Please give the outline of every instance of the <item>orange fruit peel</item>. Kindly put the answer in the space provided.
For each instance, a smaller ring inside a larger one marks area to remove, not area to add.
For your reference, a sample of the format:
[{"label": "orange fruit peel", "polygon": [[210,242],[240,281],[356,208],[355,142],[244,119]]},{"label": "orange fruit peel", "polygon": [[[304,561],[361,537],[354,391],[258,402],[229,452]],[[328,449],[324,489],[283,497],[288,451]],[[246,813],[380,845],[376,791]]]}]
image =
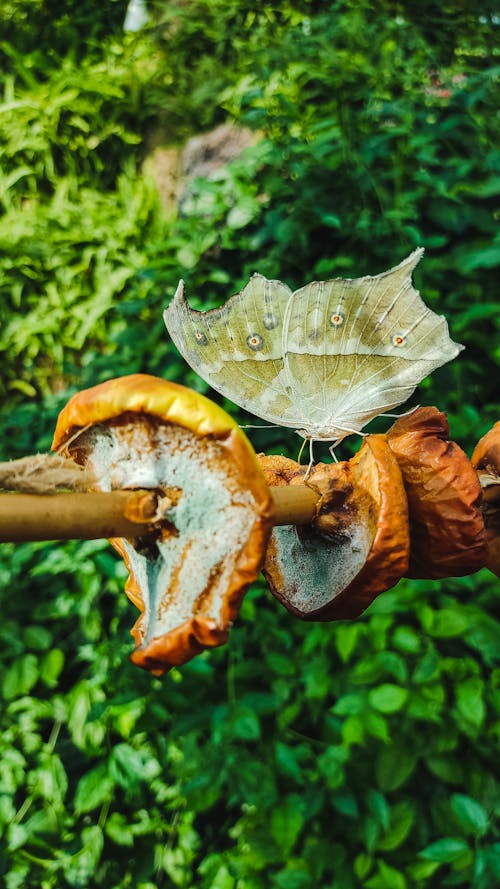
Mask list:
[{"label": "orange fruit peel", "polygon": [[59,415],[52,448],[93,470],[99,491],[126,488],[155,489],[163,497],[164,513],[148,535],[140,539],[111,539],[111,543],[124,559],[129,573],[126,594],[141,612],[131,632],[137,645],[130,660],[157,675],[187,661],[204,649],[225,643],[245,592],[258,575],[272,521],[272,506],[269,492],[253,449],[237,425],[219,406],[185,387],[147,375],[137,374],[109,381],[74,395]]},{"label": "orange fruit peel", "polygon": [[[486,567],[500,578],[500,497],[496,493],[500,488],[500,422],[497,422],[488,433],[480,439],[471,457],[471,462],[475,469],[480,473],[484,483],[484,494],[483,513],[485,524],[488,550],[486,562]],[[487,493],[487,492],[495,490],[495,500],[487,498]]]},{"label": "orange fruit peel", "polygon": [[416,408],[412,413],[398,419],[387,433],[387,441],[397,460],[402,473],[409,507],[411,543],[411,553],[408,577],[435,579],[471,574],[484,566],[487,556],[487,544],[481,507],[481,489],[477,475],[463,450],[449,438],[449,428],[446,416],[435,407]]}]

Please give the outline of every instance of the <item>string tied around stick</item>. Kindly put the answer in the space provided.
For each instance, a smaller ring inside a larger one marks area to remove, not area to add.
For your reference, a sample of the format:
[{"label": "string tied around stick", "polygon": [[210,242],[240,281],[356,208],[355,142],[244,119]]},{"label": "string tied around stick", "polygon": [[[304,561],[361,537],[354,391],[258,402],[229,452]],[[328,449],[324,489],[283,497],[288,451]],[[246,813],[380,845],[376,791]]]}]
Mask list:
[{"label": "string tied around stick", "polygon": [[6,491],[45,495],[56,494],[62,491],[89,491],[95,484],[95,476],[88,468],[78,465],[74,461],[58,455],[38,454],[18,459],[0,463],[0,489]]}]

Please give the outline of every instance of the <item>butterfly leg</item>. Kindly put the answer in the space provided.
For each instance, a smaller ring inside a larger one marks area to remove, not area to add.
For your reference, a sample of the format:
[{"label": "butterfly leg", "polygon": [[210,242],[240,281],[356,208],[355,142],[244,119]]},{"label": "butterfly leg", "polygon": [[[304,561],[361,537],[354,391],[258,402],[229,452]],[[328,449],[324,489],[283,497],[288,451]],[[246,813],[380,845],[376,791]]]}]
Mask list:
[{"label": "butterfly leg", "polygon": [[260,429],[279,428],[283,428],[278,425],[265,424],[252,425],[254,424],[239,424],[239,429]]},{"label": "butterfly leg", "polygon": [[297,461],[300,465],[302,455],[306,444],[307,439],[305,438],[304,438],[302,443],[298,454]]},{"label": "butterfly leg", "polygon": [[303,481],[306,481],[309,475],[311,470],[314,463],[313,446],[313,439],[309,439],[309,462]]},{"label": "butterfly leg", "polygon": [[338,442],[339,441],[335,441],[329,448],[329,452],[332,458],[335,463],[338,463],[339,461],[335,453],[335,447],[337,446]]}]

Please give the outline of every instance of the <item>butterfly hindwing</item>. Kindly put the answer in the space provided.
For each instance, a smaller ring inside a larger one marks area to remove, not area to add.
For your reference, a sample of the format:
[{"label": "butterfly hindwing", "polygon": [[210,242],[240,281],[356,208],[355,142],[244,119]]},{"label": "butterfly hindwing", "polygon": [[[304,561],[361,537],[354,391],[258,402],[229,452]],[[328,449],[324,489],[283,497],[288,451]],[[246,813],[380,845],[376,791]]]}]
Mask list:
[{"label": "butterfly hindwing", "polygon": [[174,298],[164,313],[165,323],[175,344],[188,363],[217,391],[258,416],[283,425],[296,426],[297,413],[290,399],[283,369],[283,323],[286,307],[291,295],[290,289],[278,281],[270,281],[256,273],[241,292],[232,297],[220,308],[202,312],[191,309],[184,296],[183,282],[180,283]]}]

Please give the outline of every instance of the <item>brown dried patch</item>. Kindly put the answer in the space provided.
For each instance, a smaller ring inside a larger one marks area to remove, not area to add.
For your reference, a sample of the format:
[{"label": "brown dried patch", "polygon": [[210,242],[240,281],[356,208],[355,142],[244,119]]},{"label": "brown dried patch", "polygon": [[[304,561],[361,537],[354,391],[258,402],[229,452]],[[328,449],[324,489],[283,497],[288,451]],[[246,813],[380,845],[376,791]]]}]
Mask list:
[{"label": "brown dried patch", "polygon": [[492,475],[500,478],[500,420],[480,440],[475,448],[471,458],[472,465],[478,470],[484,470]]},{"label": "brown dried patch", "polygon": [[471,459],[472,464],[482,477],[484,485],[484,494],[483,513],[486,530],[488,549],[486,564],[490,571],[500,577],[500,499],[497,494],[500,486],[500,422],[497,422],[493,427],[477,444]]},{"label": "brown dried patch", "polygon": [[387,440],[399,464],[403,476],[409,507],[411,543],[411,553],[408,577],[438,579],[438,578],[467,575],[484,566],[487,555],[487,545],[481,508],[481,491],[477,476],[468,458],[457,444],[449,440],[449,429],[446,415],[434,407],[425,407],[398,419],[387,434]]},{"label": "brown dried patch", "polygon": [[260,452],[257,457],[266,482],[270,487],[285,486],[295,483],[301,484],[306,473],[307,467],[301,465],[289,458],[279,455],[267,455]]}]

